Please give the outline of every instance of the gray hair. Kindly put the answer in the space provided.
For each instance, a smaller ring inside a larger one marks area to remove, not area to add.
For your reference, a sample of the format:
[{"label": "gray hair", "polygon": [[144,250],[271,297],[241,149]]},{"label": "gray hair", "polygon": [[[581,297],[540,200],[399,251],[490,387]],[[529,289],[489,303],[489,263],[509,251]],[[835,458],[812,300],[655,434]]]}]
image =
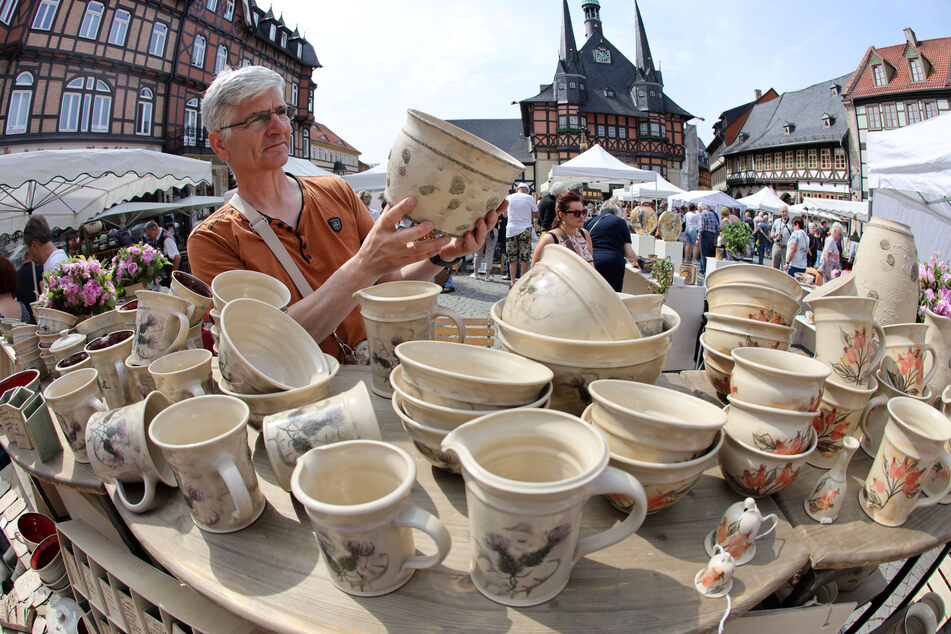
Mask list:
[{"label": "gray hair", "polygon": [[599,210],[600,213],[604,213],[606,212],[614,215],[618,215],[621,211],[620,207],[613,198],[602,203]]},{"label": "gray hair", "polygon": [[834,222],[832,226],[831,231],[835,231],[838,230],[841,235],[844,235],[845,231],[843,226],[840,222],[836,221],[837,222]]},{"label": "gray hair", "polygon": [[568,182],[564,181],[560,181],[553,184],[549,190],[550,194],[556,197],[562,194],[567,192],[570,188]]},{"label": "gray hair", "polygon": [[145,231],[150,231],[156,229],[160,229],[160,227],[157,222],[153,220],[149,220],[146,224],[144,228]]},{"label": "gray hair", "polygon": [[[233,112],[244,102],[258,97],[274,88],[278,89],[283,98],[285,83],[283,77],[273,70],[260,66],[250,66],[238,69],[225,69],[220,72],[205,92],[201,105],[201,114],[205,127],[210,131],[219,131],[228,124]],[[224,130],[226,135],[231,130]]]},{"label": "gray hair", "polygon": [[48,223],[44,217],[38,214],[32,214],[26,222],[23,232],[23,242],[28,247],[34,240],[38,242],[42,245],[52,241],[51,230]]}]

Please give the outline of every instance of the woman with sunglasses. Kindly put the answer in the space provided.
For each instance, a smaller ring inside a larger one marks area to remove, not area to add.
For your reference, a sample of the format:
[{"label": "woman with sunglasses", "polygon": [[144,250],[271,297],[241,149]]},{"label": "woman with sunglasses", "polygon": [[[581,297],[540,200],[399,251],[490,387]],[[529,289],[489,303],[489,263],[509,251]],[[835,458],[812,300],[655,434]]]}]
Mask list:
[{"label": "woman with sunglasses", "polygon": [[532,266],[540,259],[542,249],[549,244],[561,244],[575,252],[593,266],[593,249],[590,236],[583,226],[587,216],[587,212],[579,195],[571,190],[558,196],[555,205],[555,218],[552,223],[552,229],[542,236],[533,254]]}]

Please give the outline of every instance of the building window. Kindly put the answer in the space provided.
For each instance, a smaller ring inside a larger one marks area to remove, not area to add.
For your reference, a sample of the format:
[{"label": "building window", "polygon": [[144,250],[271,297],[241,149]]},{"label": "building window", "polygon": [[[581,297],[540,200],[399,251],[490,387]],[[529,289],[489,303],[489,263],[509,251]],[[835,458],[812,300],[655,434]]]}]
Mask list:
[{"label": "building window", "polygon": [[570,82],[569,83],[569,88],[573,88],[572,89],[576,88],[576,82],[572,82],[574,81]]},{"label": "building window", "polygon": [[274,41],[276,37],[276,25],[272,23],[270,26],[269,33],[269,40]]},{"label": "building window", "polygon": [[111,90],[106,83],[93,77],[78,77],[67,83],[61,102],[59,125],[59,131],[64,132],[108,132],[111,119]]},{"label": "building window", "polygon": [[122,10],[117,10],[114,15],[108,38],[108,43],[119,46],[125,46],[125,44],[131,15],[126,11]]},{"label": "building window", "polygon": [[298,106],[299,93],[299,89],[297,84],[291,84],[291,106]]},{"label": "building window", "polygon": [[794,168],[794,152],[790,150],[785,152],[784,163],[785,169],[790,170]]},{"label": "building window", "polygon": [[88,2],[78,34],[81,38],[92,39],[96,39],[98,35],[104,9],[102,4],[95,2]]},{"label": "building window", "polygon": [[558,129],[566,129],[567,127],[567,116],[565,115],[559,115],[558,118]]},{"label": "building window", "polygon": [[817,151],[814,149],[808,149],[808,169],[815,169],[817,166]]},{"label": "building window", "polygon": [[227,20],[231,20],[233,17],[235,6],[235,0],[226,0],[224,12],[224,18]]},{"label": "building window", "polygon": [[197,146],[198,122],[198,98],[192,98],[186,102],[184,123],[183,136],[183,142],[185,146]]},{"label": "building window", "polygon": [[297,46],[297,56],[298,58],[302,57],[302,43],[298,41]]},{"label": "building window", "polygon": [[281,48],[286,48],[287,44],[287,39],[288,39],[286,31],[281,33],[281,37],[280,44]]},{"label": "building window", "polygon": [[772,155],[769,153],[765,153],[762,158],[763,162],[762,167],[763,171],[770,171],[773,169],[772,162]]},{"label": "building window", "polygon": [[17,4],[17,0],[0,0],[0,22],[7,24],[9,24]]},{"label": "building window", "polygon": [[28,72],[22,72],[16,76],[14,84],[15,89],[12,91],[7,112],[6,133],[11,134],[23,133],[27,131],[31,104],[34,80],[32,74]]},{"label": "building window", "polygon": [[164,51],[168,29],[167,25],[157,22],[153,24],[149,47],[149,54],[161,57],[164,57]]},{"label": "building window", "polygon": [[627,128],[623,126],[618,128],[618,134],[619,138],[624,139],[628,138],[627,137]]},{"label": "building window", "polygon": [[206,7],[208,11],[215,12],[216,10],[217,4],[217,0],[206,0]]},{"label": "building window", "polygon": [[938,116],[938,109],[936,101],[925,101],[924,104],[924,119],[929,119]]},{"label": "building window", "polygon": [[615,126],[608,126],[608,137],[611,138],[616,138],[617,131]]},{"label": "building window", "polygon": [[914,82],[924,81],[925,77],[923,67],[920,58],[916,58],[909,61],[911,80]]},{"label": "building window", "polygon": [[919,105],[917,102],[909,102],[905,104],[906,108],[907,117],[908,125],[913,124],[921,121],[921,113]]},{"label": "building window", "polygon": [[796,168],[801,169],[805,168],[805,150],[801,149],[796,150]]},{"label": "building window", "polygon": [[879,105],[870,105],[866,107],[867,127],[870,130],[878,130],[882,128],[881,111]]},{"label": "building window", "polygon": [[875,86],[884,86],[887,82],[886,76],[884,68],[882,64],[877,64],[872,67],[873,71],[873,82]]},{"label": "building window", "polygon": [[136,134],[151,136],[152,132],[153,98],[153,92],[148,88],[143,88],[139,94],[136,113]]},{"label": "building window", "polygon": [[649,133],[649,124],[645,122],[643,122],[639,124],[639,132],[640,136],[647,136]]},{"label": "building window", "polygon": [[773,163],[774,161],[773,169],[778,170],[782,170],[783,166],[782,161],[782,156],[783,158],[782,152],[777,152],[774,154]]},{"label": "building window", "polygon": [[242,60],[242,68],[247,67],[252,65],[251,61],[245,58],[245,59]]},{"label": "building window", "polygon": [[840,148],[836,148],[834,156],[835,164],[835,169],[840,170],[846,169],[846,157],[844,149]]},{"label": "building window", "polygon": [[192,65],[200,68],[203,67],[205,56],[205,39],[199,35],[195,37],[192,54]]},{"label": "building window", "polygon": [[313,112],[314,101],[313,92],[314,91],[308,91],[308,112]]},{"label": "building window", "polygon": [[225,46],[219,46],[217,50],[215,65],[215,72],[216,74],[223,70],[227,67],[228,63],[228,52]]},{"label": "building window", "polygon": [[569,126],[574,129],[577,129],[578,125],[578,117],[575,115],[573,115],[569,117]]},{"label": "building window", "polygon": [[820,169],[831,169],[831,149],[825,148],[820,150]]},{"label": "building window", "polygon": [[603,125],[597,125],[597,136],[600,137],[604,137],[606,133],[605,126]]},{"label": "building window", "polygon": [[889,103],[891,104],[886,104],[882,107],[884,118],[884,127],[888,129],[898,127],[898,122],[897,107],[895,103]]},{"label": "building window", "polygon": [[302,133],[303,141],[303,156],[310,158],[310,133],[308,129],[304,129]]},{"label": "building window", "polygon": [[58,6],[58,0],[41,0],[32,25],[33,30],[50,30],[53,23]]}]

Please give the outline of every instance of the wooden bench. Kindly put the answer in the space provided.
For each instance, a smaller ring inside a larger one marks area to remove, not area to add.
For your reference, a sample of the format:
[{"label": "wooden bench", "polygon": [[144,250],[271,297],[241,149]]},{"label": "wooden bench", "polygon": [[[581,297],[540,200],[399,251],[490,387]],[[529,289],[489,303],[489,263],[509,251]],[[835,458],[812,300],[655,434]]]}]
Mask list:
[{"label": "wooden bench", "polygon": [[[495,330],[494,323],[491,318],[462,318],[466,331],[466,338],[465,343],[490,348],[494,347],[495,341]],[[456,341],[458,329],[453,321],[448,317],[438,316],[435,323],[435,336],[437,340],[443,340]]]}]

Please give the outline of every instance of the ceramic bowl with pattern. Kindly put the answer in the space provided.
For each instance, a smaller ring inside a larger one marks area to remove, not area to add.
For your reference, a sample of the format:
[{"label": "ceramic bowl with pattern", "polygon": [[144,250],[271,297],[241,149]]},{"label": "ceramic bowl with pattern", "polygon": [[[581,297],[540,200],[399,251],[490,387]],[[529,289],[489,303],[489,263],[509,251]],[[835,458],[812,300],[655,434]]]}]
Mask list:
[{"label": "ceramic bowl with pattern", "polygon": [[803,412],[774,408],[750,403],[729,395],[729,404],[723,409],[727,416],[726,427],[735,439],[741,440],[748,445],[769,453],[788,455],[801,453],[811,440],[813,433],[811,425],[815,414],[811,412]]},{"label": "ceramic bowl with pattern", "polygon": [[40,333],[48,334],[57,333],[63,330],[70,330],[75,326],[79,318],[75,315],[58,310],[46,307],[36,307],[34,311],[38,329]]},{"label": "ceramic bowl with pattern", "polygon": [[244,270],[230,270],[218,274],[212,281],[211,287],[215,309],[220,314],[228,302],[241,298],[249,298],[261,301],[282,310],[289,304],[291,297],[289,289],[280,281],[266,274],[254,271]]},{"label": "ceramic bowl with pattern", "polygon": [[705,294],[710,312],[760,321],[768,323],[790,326],[800,308],[800,302],[782,291],[757,284],[743,283],[726,283],[708,289]]},{"label": "ceramic bowl with pattern", "polygon": [[404,410],[402,400],[399,393],[394,392],[391,401],[394,410],[400,419],[406,432],[416,448],[425,459],[437,468],[457,474],[461,474],[461,463],[455,452],[444,452],[441,447],[442,441],[451,431],[422,424],[416,421]]},{"label": "ceramic bowl with pattern", "polygon": [[21,324],[13,327],[10,331],[10,335],[8,339],[11,344],[15,344],[19,342],[37,335],[37,326],[33,324]]},{"label": "ceramic bowl with pattern", "polygon": [[821,360],[786,351],[750,347],[733,349],[731,355],[735,363],[732,373],[731,382],[732,394],[740,400],[769,407],[806,412],[814,412],[818,410],[822,397],[825,382],[832,370],[829,364]]},{"label": "ceramic bowl with pattern", "polygon": [[753,320],[722,315],[706,312],[707,323],[704,332],[708,346],[722,354],[730,354],[734,348],[743,347],[758,347],[782,350],[788,350],[790,346],[794,328],[775,324],[770,324]]},{"label": "ceramic bowl with pattern", "polygon": [[728,429],[724,429],[726,438],[718,456],[721,472],[728,485],[743,497],[764,497],[781,491],[794,481],[816,446],[818,438],[814,432],[810,431],[809,443],[806,449],[798,454],[784,455],[767,452],[748,445],[734,437]]},{"label": "ceramic bowl with pattern", "polygon": [[86,341],[92,341],[98,338],[120,330],[134,330],[134,311],[132,314],[132,327],[127,325],[129,321],[125,315],[117,309],[113,309],[93,316],[78,323],[75,328],[76,332],[85,335]]},{"label": "ceramic bowl with pattern", "polygon": [[794,278],[783,271],[764,265],[740,263],[721,267],[709,272],[704,281],[705,287],[709,290],[725,284],[738,283],[758,285],[779,290],[798,302],[803,294],[802,288]]}]

